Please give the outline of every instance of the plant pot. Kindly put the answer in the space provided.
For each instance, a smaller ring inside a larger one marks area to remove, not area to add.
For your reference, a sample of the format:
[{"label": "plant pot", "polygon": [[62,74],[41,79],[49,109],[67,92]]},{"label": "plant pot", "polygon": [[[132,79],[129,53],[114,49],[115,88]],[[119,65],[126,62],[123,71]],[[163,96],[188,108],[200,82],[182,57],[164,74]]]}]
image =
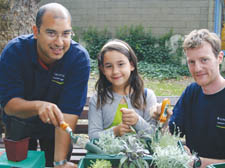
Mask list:
[{"label": "plant pot", "polygon": [[6,153],[8,160],[17,162],[23,160],[27,158],[27,154],[28,150],[29,140],[30,138],[28,137],[21,140],[15,141],[14,141],[10,139],[6,139],[5,137],[4,141],[6,152]]}]

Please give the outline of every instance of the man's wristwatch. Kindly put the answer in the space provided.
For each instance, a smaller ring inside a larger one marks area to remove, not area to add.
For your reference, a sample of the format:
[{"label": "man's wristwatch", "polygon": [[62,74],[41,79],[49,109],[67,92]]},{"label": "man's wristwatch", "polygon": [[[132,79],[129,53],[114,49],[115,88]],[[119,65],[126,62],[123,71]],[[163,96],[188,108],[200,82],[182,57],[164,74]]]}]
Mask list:
[{"label": "man's wristwatch", "polygon": [[54,161],[53,164],[55,166],[59,166],[63,165],[67,163],[67,162],[66,158],[65,160],[58,161]]},{"label": "man's wristwatch", "polygon": [[194,160],[193,167],[194,168],[200,168],[201,166],[201,160],[199,156],[196,156]]}]

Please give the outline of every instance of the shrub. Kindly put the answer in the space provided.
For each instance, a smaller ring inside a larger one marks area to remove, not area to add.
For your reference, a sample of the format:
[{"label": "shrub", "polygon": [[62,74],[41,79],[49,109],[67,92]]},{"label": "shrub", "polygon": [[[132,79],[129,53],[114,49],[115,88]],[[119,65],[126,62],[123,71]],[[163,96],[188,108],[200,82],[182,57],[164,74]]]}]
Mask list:
[{"label": "shrub", "polygon": [[178,46],[176,53],[172,55],[170,49],[167,44],[170,38],[173,34],[172,30],[166,34],[162,36],[157,38],[153,36],[150,30],[145,31],[143,26],[139,25],[137,26],[131,26],[129,27],[125,26],[117,29],[114,37],[106,28],[103,30],[98,30],[94,27],[90,27],[86,30],[80,30],[76,29],[73,31],[78,30],[74,33],[78,34],[74,37],[74,40],[80,40],[84,42],[85,46],[89,53],[93,63],[92,69],[95,74],[97,67],[97,63],[94,62],[97,58],[98,53],[102,47],[109,39],[116,38],[126,41],[129,44],[136,54],[139,61],[140,61],[139,65],[139,69],[142,74],[147,77],[153,78],[166,79],[173,78],[177,78],[180,76],[188,76],[189,74],[187,67],[181,64],[181,59],[183,55],[182,48],[182,41],[179,41]]}]

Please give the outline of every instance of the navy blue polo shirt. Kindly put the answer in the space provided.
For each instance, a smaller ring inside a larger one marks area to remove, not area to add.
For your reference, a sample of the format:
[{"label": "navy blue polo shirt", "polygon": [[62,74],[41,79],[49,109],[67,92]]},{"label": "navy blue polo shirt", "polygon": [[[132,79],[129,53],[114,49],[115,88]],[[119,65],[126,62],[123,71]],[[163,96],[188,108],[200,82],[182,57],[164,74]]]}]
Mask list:
[{"label": "navy blue polo shirt", "polygon": [[183,135],[185,135],[186,141],[187,146],[193,151],[198,153],[202,157],[218,159],[225,159],[225,89],[224,89],[217,93],[210,95],[205,95],[203,92],[201,87],[195,83],[193,83],[186,88],[181,97],[175,106],[173,110],[173,115],[171,116],[169,124],[171,132],[174,130],[173,123],[178,127]]},{"label": "navy blue polo shirt", "polygon": [[[15,97],[20,97],[26,100],[40,100],[55,103],[60,109],[64,113],[79,115],[82,111],[86,101],[87,91],[87,83],[89,78],[90,66],[89,54],[81,45],[71,40],[71,44],[69,49],[61,59],[55,62],[53,66],[48,70],[42,67],[38,61],[36,45],[36,39],[34,39],[33,35],[25,35],[16,38],[10,41],[3,51],[0,58],[0,103],[3,108],[9,100]],[[41,130],[47,133],[46,126],[49,127],[49,124],[42,123],[38,116],[24,120],[28,122],[36,123],[37,129],[44,128]],[[6,116],[6,123],[8,116]]]}]

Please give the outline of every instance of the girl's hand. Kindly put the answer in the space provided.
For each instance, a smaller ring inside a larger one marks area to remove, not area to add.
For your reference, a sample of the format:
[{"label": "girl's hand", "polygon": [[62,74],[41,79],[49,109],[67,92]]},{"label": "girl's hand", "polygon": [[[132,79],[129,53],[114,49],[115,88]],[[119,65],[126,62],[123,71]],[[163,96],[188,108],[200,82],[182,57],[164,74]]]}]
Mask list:
[{"label": "girl's hand", "polygon": [[158,120],[160,116],[162,103],[157,103],[152,107],[150,109],[150,116],[156,120]]},{"label": "girl's hand", "polygon": [[132,132],[132,131],[128,125],[122,123],[120,124],[114,128],[114,135],[117,136],[121,136],[125,134],[126,133]]},{"label": "girl's hand", "polygon": [[132,109],[121,108],[120,110],[122,113],[122,122],[125,124],[130,126],[131,125],[135,125],[138,121],[139,117],[137,113]]}]

